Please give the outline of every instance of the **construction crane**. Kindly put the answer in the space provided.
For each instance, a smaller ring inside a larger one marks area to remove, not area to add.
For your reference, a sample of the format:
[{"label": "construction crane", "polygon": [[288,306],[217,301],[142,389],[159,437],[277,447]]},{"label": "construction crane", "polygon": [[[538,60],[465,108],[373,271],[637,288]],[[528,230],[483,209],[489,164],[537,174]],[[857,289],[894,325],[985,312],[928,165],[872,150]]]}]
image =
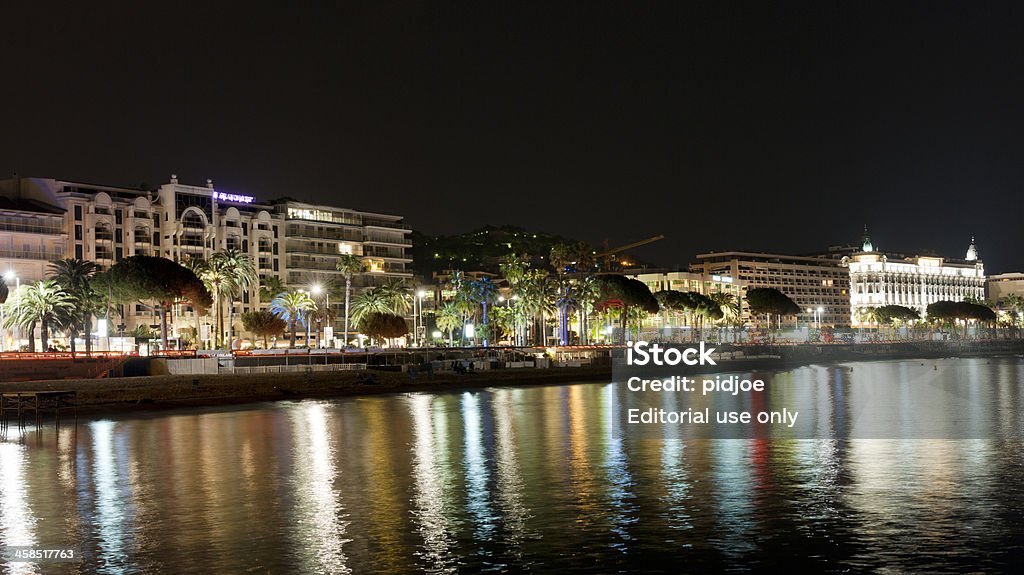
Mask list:
[{"label": "construction crane", "polygon": [[603,242],[604,251],[595,255],[596,258],[600,264],[602,269],[607,270],[613,266],[609,265],[616,261],[614,255],[625,251],[631,249],[652,243],[662,240],[665,236],[660,234],[612,249],[607,249],[607,240]]}]

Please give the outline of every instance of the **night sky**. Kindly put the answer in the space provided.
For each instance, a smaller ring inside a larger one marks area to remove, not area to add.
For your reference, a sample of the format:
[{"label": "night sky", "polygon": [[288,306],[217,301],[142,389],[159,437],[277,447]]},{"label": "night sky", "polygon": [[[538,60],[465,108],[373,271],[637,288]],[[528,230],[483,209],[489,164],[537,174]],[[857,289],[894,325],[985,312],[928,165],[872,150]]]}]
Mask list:
[{"label": "night sky", "polygon": [[639,254],[665,266],[686,265],[701,251],[735,249],[806,251],[857,241],[866,222],[877,247],[886,250],[930,250],[961,258],[973,233],[989,273],[1024,270],[1024,227],[1019,225],[1024,177],[1024,20],[1020,3],[903,3],[788,4],[581,2],[559,7],[546,2],[464,3],[343,2],[332,12],[306,11],[296,3],[191,5],[177,2],[106,8],[92,2],[46,13],[29,6],[5,7],[1,54],[5,132],[0,141],[0,172],[120,185],[163,184],[173,171],[187,184],[213,178],[218,189],[268,198],[281,196],[405,215],[409,224],[427,233],[456,233],[486,224],[512,224],[614,245],[660,233],[668,236]]}]

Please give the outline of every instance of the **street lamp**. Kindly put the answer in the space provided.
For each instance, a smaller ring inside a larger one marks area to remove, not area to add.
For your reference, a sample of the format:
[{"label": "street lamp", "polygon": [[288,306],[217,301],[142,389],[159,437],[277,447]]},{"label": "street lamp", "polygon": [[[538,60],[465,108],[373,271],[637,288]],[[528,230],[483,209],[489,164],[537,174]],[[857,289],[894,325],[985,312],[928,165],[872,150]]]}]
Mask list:
[{"label": "street lamp", "polygon": [[325,296],[325,304],[326,312],[324,315],[324,325],[323,336],[320,341],[318,347],[326,347],[326,341],[328,337],[327,333],[328,329],[328,323],[331,322],[330,318],[330,314],[329,291],[324,289],[321,284],[318,283],[311,286],[311,294],[318,295],[323,292]]},{"label": "street lamp", "polygon": [[821,320],[823,315],[824,309],[824,308],[820,306],[816,308],[817,316],[817,328],[820,329],[821,327]]},{"label": "street lamp", "polygon": [[[423,299],[426,295],[426,291],[421,289],[416,292],[417,297],[414,301],[414,342],[417,347],[421,347],[426,334],[425,325],[425,321],[423,317]],[[420,337],[420,329],[424,333],[423,338]],[[415,307],[418,302],[418,315]],[[417,316],[418,318],[418,326],[417,323]]]},{"label": "street lamp", "polygon": [[[15,279],[16,287],[15,295],[20,291],[20,277],[16,275],[13,270],[9,270],[3,274],[5,284],[12,279]],[[14,327],[16,351],[20,351],[20,327],[16,325]],[[6,329],[5,329],[3,345],[5,349],[6,341]],[[0,317],[0,325],[3,325],[3,319],[1,314]]]}]

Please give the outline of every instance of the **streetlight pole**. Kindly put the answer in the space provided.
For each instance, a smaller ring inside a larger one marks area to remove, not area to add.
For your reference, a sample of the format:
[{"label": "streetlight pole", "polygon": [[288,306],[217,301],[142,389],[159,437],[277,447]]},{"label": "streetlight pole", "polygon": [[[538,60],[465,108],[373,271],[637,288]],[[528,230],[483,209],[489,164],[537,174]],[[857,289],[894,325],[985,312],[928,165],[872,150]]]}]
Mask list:
[{"label": "streetlight pole", "polygon": [[[327,330],[327,323],[331,321],[330,316],[329,290],[325,290],[320,284],[315,284],[311,286],[311,292],[315,295],[319,295],[322,291],[325,296],[325,303],[324,324],[322,333],[318,329],[318,347],[322,348],[325,347],[325,342]],[[308,332],[308,322],[307,324],[307,334]],[[307,346],[308,344],[308,334],[307,336]]]},{"label": "streetlight pole", "polygon": [[[423,299],[426,294],[425,290],[420,289],[417,292],[416,302],[418,300],[419,310],[418,314],[419,318],[419,328],[415,328],[414,340],[416,341],[417,347],[422,347],[424,342],[426,333],[425,328],[425,320],[423,316]],[[420,329],[423,333],[423,337],[420,337]]]},{"label": "streetlight pole", "polygon": [[419,314],[417,306],[418,292],[413,294],[413,313],[414,327],[410,344],[410,347],[418,347],[419,321]]},{"label": "streetlight pole", "polygon": [[817,327],[820,331],[821,327],[821,321],[823,316],[824,308],[820,306],[816,308],[817,314]]},{"label": "streetlight pole", "polygon": [[[8,270],[3,276],[5,284],[8,281],[13,278],[16,283],[16,289],[15,293],[17,297],[20,297],[20,277],[15,274],[13,270]],[[13,331],[15,334],[15,351],[20,351],[20,328],[16,323]],[[2,349],[6,352],[6,340],[7,332],[5,327],[3,330],[3,338]],[[3,325],[3,320],[2,315],[0,315],[0,325]]]}]

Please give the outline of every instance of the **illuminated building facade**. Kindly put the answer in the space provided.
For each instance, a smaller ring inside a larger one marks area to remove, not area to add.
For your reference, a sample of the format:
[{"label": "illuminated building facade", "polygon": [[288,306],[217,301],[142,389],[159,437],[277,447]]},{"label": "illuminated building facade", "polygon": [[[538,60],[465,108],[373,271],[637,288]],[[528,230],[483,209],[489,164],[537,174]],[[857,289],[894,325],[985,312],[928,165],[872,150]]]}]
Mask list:
[{"label": "illuminated building facade", "polygon": [[[289,199],[259,202],[251,196],[216,189],[209,179],[204,186],[185,185],[173,174],[168,182],[154,190],[89,184],[45,178],[14,178],[0,181],[0,273],[7,274],[10,288],[44,278],[50,261],[63,258],[78,258],[95,262],[106,269],[124,257],[135,255],[161,256],[183,263],[192,258],[208,259],[215,252],[234,248],[250,255],[261,281],[278,276],[287,288],[309,289],[316,284],[327,285],[344,283],[335,266],[341,254],[354,254],[365,259],[369,272],[353,278],[354,287],[378,285],[390,277],[411,277],[410,231],[400,216],[306,204]],[[156,315],[150,306],[137,304],[124,309],[123,332],[130,332],[138,325],[156,325]],[[267,305],[259,300],[259,285],[254,285],[235,302],[233,316]],[[182,306],[172,312],[174,332],[197,325],[190,308]],[[344,300],[330,301],[336,317],[343,317]]]},{"label": "illuminated building facade", "polygon": [[842,258],[842,264],[849,269],[850,290],[851,324],[855,326],[868,325],[867,309],[888,305],[899,305],[914,309],[923,317],[929,304],[939,301],[962,301],[966,298],[983,299],[985,286],[984,268],[972,239],[964,259],[960,260],[931,256],[909,256],[901,254],[883,253],[875,248],[865,230],[861,252]]},{"label": "illuminated building facade", "polygon": [[[697,255],[698,263],[691,264],[690,271],[705,276],[728,277],[745,289],[764,288],[774,288],[791,298],[805,312],[794,318],[783,318],[790,326],[806,325],[818,318],[821,324],[835,327],[849,325],[850,310],[849,279],[848,270],[841,266],[838,260],[822,256],[802,256],[740,251],[706,253]],[[741,317],[746,324],[756,323],[744,301]]]},{"label": "illuminated building facade", "polygon": [[991,301],[997,303],[1004,300],[1008,295],[1014,295],[1024,297],[1024,273],[1016,272],[989,276],[986,281],[987,291],[987,298]]}]

